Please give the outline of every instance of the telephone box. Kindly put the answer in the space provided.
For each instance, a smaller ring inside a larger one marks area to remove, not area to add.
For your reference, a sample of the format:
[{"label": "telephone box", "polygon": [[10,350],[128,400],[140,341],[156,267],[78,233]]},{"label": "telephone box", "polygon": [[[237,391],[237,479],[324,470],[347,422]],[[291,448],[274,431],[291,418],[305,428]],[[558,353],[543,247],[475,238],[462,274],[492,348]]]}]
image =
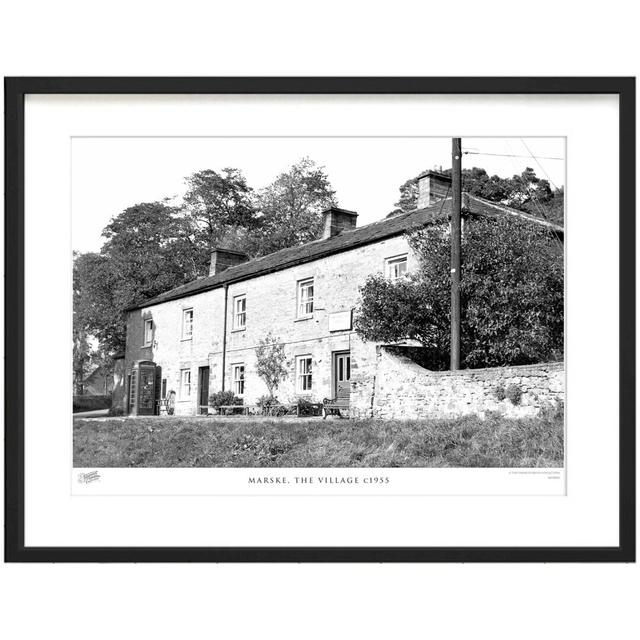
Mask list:
[{"label": "telephone box", "polygon": [[154,415],[156,412],[156,365],[151,361],[142,360],[134,363],[131,373],[129,387],[129,413],[132,415]]}]

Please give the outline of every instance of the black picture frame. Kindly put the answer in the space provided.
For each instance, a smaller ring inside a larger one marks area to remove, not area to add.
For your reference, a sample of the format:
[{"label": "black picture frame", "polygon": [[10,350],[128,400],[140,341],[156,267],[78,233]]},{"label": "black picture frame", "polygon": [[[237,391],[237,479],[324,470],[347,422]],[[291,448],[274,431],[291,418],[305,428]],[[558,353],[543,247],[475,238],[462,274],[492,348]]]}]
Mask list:
[{"label": "black picture frame", "polygon": [[[5,561],[12,562],[635,562],[635,133],[635,78],[627,77],[205,77],[5,77],[5,505]],[[618,546],[606,547],[236,547],[26,547],[24,539],[24,340],[24,155],[25,151],[24,102],[26,94],[230,94],[615,94],[619,97],[620,225],[620,306],[619,525],[620,537]]]}]

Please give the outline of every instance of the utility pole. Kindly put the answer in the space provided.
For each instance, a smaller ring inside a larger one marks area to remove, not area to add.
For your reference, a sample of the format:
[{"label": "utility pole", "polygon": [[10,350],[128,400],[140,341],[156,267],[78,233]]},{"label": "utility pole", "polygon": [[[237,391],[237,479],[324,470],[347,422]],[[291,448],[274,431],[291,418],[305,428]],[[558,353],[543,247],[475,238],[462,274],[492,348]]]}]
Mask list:
[{"label": "utility pole", "polygon": [[452,138],[452,201],[451,224],[451,326],[450,353],[450,367],[451,371],[460,369],[460,332],[461,316],[460,293],[461,265],[461,217],[462,195],[461,162],[461,138]]}]

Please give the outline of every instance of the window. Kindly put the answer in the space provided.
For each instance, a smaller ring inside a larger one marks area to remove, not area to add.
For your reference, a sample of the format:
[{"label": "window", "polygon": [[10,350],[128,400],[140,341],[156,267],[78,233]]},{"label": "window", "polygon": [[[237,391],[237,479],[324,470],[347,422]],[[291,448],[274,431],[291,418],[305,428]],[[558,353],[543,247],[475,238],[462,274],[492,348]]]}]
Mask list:
[{"label": "window", "polygon": [[191,393],[191,369],[182,369],[180,373],[180,398],[186,398],[190,397]]},{"label": "window", "polygon": [[153,323],[152,319],[144,319],[144,329],[143,346],[147,347],[152,345],[153,339]]},{"label": "window", "polygon": [[246,295],[234,297],[234,306],[233,329],[244,329],[246,326]]},{"label": "window", "polygon": [[386,259],[386,274],[389,279],[395,280],[405,275],[407,271],[407,255],[398,256]]},{"label": "window", "polygon": [[182,339],[187,340],[192,338],[193,328],[193,309],[183,309],[182,326]]},{"label": "window", "polygon": [[238,364],[233,364],[233,373],[234,395],[241,397],[244,395],[245,385],[245,365],[242,363]]},{"label": "window", "polygon": [[297,315],[299,318],[312,316],[313,312],[314,290],[314,282],[312,278],[298,282],[298,308]]},{"label": "window", "polygon": [[296,359],[296,385],[298,393],[306,393],[312,391],[312,360],[311,356],[298,356]]},{"label": "window", "polygon": [[161,398],[164,399],[166,398],[167,390],[167,379],[163,377],[161,387]]}]

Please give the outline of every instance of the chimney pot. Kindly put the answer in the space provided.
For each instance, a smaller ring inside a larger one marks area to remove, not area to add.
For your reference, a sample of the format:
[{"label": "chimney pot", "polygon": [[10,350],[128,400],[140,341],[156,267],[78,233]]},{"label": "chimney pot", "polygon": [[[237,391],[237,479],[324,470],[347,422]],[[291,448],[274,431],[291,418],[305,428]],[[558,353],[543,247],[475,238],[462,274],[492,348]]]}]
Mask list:
[{"label": "chimney pot", "polygon": [[326,239],[337,235],[345,231],[356,228],[358,212],[342,209],[335,207],[331,207],[323,212],[324,220],[323,234],[322,239]]}]

